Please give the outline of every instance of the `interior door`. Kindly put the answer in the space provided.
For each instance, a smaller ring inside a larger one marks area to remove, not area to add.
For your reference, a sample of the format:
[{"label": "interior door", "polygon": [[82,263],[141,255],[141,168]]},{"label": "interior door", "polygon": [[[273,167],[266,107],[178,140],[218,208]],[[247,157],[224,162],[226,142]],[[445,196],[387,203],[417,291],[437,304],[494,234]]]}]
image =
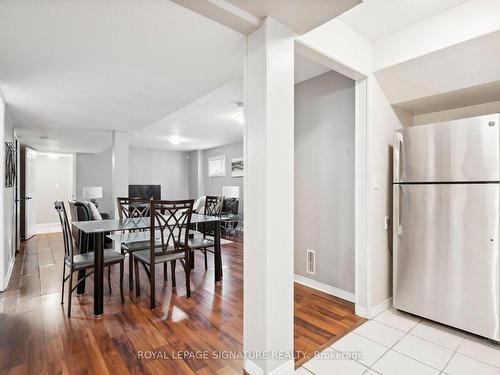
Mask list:
[{"label": "interior door", "polygon": [[25,195],[21,198],[24,200],[25,216],[25,239],[28,239],[34,235],[36,231],[36,175],[37,153],[36,151],[27,147],[25,149],[25,189]]},{"label": "interior door", "polygon": [[499,328],[500,279],[499,266],[499,184],[417,184],[413,185],[394,185],[394,307],[498,341],[500,337]]}]

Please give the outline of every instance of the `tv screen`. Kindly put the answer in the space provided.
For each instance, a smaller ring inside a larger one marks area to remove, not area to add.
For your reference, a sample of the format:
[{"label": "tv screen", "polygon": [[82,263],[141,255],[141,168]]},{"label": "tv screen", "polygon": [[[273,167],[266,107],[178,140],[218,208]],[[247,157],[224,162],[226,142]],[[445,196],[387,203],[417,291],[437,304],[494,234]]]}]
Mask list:
[{"label": "tv screen", "polygon": [[161,185],[129,185],[128,190],[128,196],[131,198],[148,198],[152,197],[154,199],[161,199]]}]

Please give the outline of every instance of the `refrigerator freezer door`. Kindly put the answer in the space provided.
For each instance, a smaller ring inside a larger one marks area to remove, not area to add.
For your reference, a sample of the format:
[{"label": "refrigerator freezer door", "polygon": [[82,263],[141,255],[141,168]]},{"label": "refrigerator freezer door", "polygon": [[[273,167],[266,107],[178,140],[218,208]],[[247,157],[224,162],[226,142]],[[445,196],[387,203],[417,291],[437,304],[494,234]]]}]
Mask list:
[{"label": "refrigerator freezer door", "polygon": [[499,114],[484,116],[432,125],[420,126],[396,130],[394,144],[394,182],[428,182],[499,181]]},{"label": "refrigerator freezer door", "polygon": [[394,261],[393,277],[394,293],[394,306],[399,309],[498,341],[500,340],[499,331],[500,308],[499,237],[499,184],[425,184],[407,185],[394,185]]}]

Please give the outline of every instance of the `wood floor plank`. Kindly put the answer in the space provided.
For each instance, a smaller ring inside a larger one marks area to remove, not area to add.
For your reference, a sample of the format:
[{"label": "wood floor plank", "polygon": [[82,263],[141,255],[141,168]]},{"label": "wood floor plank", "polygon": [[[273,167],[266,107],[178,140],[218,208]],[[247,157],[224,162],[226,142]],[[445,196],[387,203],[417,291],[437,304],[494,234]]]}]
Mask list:
[{"label": "wood floor plank", "polygon": [[[213,285],[214,273],[213,262],[209,262],[209,269],[204,271],[202,253],[196,252],[196,267],[192,275],[192,299],[185,298],[184,275],[180,266],[177,270],[177,292],[172,291],[170,282],[163,283],[163,270],[158,267],[156,292],[158,305],[154,311],[149,309],[149,288],[146,276],[141,269],[141,298],[128,291],[128,265],[125,265],[125,303],[121,302],[119,295],[118,267],[112,267],[113,294],[108,294],[107,283],[104,297],[105,315],[100,321],[93,318],[92,277],[87,280],[87,293],[81,297],[72,296],[72,318],[66,318],[67,303],[60,305],[60,292],[64,251],[61,233],[37,235],[23,243],[17,258],[7,290],[0,294],[0,374],[82,374],[180,374],[223,375],[242,374],[242,359],[200,358],[177,354],[183,352],[204,351],[208,352],[241,351],[243,338],[243,254],[242,243],[238,241],[223,246],[224,279],[222,285]],[[363,319],[355,316],[353,304],[295,283],[295,318],[294,349],[304,354],[295,363],[299,365],[312,355],[362,323]],[[158,358],[146,357],[153,352]]]}]

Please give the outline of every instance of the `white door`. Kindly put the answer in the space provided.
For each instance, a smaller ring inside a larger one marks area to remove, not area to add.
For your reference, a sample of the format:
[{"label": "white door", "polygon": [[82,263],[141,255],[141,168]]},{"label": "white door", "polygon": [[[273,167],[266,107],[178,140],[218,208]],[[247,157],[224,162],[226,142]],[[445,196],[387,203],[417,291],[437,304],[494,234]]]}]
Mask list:
[{"label": "white door", "polygon": [[27,240],[35,234],[36,226],[36,172],[37,152],[34,150],[27,147],[25,149],[25,195],[23,198],[25,201],[25,236]]}]

